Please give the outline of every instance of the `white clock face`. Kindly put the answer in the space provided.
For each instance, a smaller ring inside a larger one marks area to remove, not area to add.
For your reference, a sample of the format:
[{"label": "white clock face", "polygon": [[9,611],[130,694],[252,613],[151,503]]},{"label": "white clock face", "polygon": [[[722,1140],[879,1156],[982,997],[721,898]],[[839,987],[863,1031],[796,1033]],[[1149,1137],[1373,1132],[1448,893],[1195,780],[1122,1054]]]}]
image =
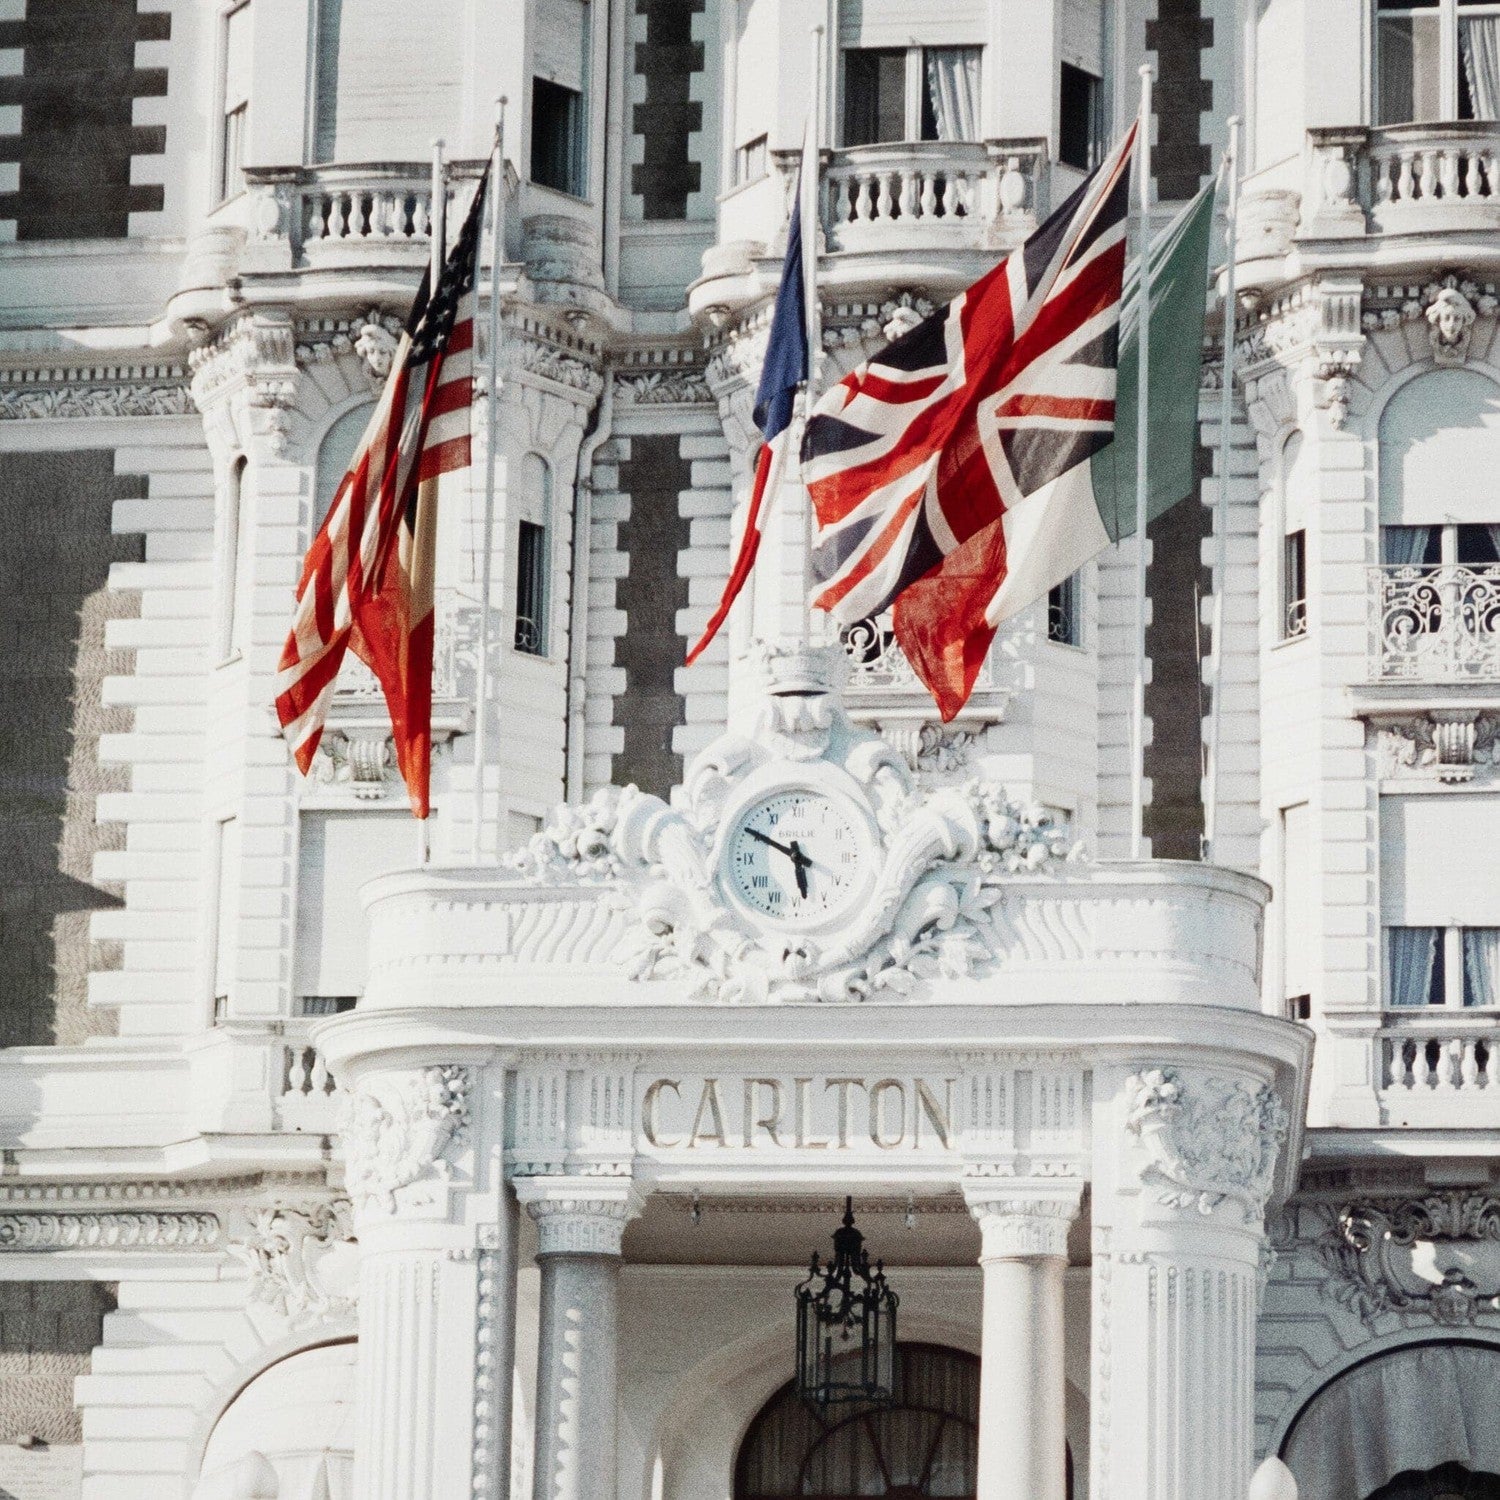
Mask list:
[{"label": "white clock face", "polygon": [[813,923],[836,914],[859,891],[862,842],[855,818],[837,802],[808,789],[791,789],[765,796],[740,815],[728,843],[728,882],[739,899],[762,916],[790,923]]}]

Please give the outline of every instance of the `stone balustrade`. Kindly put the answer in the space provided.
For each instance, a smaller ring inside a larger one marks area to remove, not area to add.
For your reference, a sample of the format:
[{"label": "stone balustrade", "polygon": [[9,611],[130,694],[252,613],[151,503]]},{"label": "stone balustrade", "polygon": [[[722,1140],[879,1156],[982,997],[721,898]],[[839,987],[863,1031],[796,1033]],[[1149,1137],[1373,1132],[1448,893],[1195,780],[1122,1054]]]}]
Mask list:
[{"label": "stone balustrade", "polygon": [[278,1104],[278,1118],[283,1129],[323,1134],[336,1131],[339,1106],[336,1083],[321,1052],[303,1035],[289,1036],[284,1051],[283,1087]]},{"label": "stone balustrade", "polygon": [[1382,565],[1370,569],[1370,593],[1374,647],[1371,675],[1378,680],[1429,682],[1500,680],[1500,564],[1454,565]]},{"label": "stone balustrade", "polygon": [[1480,1108],[1491,1113],[1500,1088],[1500,1017],[1491,1012],[1450,1015],[1388,1011],[1376,1040],[1381,1101],[1390,1124],[1460,1128],[1474,1125]]}]

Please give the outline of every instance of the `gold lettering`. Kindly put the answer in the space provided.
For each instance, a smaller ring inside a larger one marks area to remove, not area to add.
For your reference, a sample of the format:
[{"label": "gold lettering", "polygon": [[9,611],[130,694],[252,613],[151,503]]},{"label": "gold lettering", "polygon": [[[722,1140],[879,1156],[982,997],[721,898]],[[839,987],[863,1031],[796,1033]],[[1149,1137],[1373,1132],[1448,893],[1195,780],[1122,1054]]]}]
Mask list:
[{"label": "gold lettering", "polygon": [[930,1086],[925,1080],[918,1078],[915,1082],[917,1108],[914,1120],[914,1148],[920,1148],[921,1116],[926,1115],[933,1127],[943,1148],[951,1149],[951,1133],[953,1079],[944,1079],[944,1101],[940,1106]]},{"label": "gold lettering", "polygon": [[[893,1149],[900,1146],[904,1139],[907,1123],[907,1098],[904,1086],[899,1080],[888,1078],[879,1081],[869,1088],[869,1108],[870,1138],[877,1147],[883,1149]],[[894,1137],[888,1139],[882,1134],[883,1096],[893,1090],[897,1093],[900,1105],[899,1126]]]},{"label": "gold lettering", "polygon": [[655,1148],[668,1149],[681,1143],[676,1139],[669,1140],[661,1138],[661,1125],[659,1115],[659,1099],[662,1092],[669,1089],[680,1097],[680,1081],[661,1078],[651,1084],[644,1095],[642,1109],[642,1130],[648,1144]]},{"label": "gold lettering", "polygon": [[[704,1081],[691,1129],[688,1148],[697,1148],[701,1142],[713,1142],[722,1147],[727,1147],[727,1135],[721,1101],[719,1097],[716,1077],[707,1077]],[[700,1129],[706,1112],[713,1129],[706,1131]]]},{"label": "gold lettering", "polygon": [[[772,1144],[779,1147],[783,1144],[778,1133],[782,1123],[783,1106],[782,1099],[782,1086],[779,1080],[767,1078],[746,1079],[744,1096],[745,1110],[745,1143],[748,1147],[754,1145],[756,1130],[765,1129]],[[756,1119],[755,1092],[761,1089],[770,1090],[770,1108]]]},{"label": "gold lettering", "polygon": [[850,1092],[852,1087],[864,1087],[863,1079],[855,1077],[830,1077],[825,1084],[825,1092],[829,1089],[838,1089],[838,1148],[847,1149],[849,1145],[850,1119]]},{"label": "gold lettering", "polygon": [[814,1137],[809,1134],[811,1107],[809,1092],[813,1080],[809,1077],[798,1077],[793,1080],[794,1088],[795,1143],[797,1148],[810,1150],[826,1148],[829,1143],[826,1139]]}]

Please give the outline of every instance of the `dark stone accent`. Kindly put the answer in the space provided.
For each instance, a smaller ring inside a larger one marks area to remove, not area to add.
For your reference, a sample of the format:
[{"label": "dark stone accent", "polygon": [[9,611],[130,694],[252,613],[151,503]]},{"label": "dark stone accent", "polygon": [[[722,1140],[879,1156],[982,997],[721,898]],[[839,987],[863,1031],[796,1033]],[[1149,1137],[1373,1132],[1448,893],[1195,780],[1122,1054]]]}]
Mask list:
[{"label": "dark stone accent", "polygon": [[620,488],[630,496],[630,517],[619,529],[619,546],[629,559],[629,573],[617,582],[616,602],[627,623],[617,647],[617,663],[625,672],[625,695],[616,701],[615,722],[624,728],[624,749],[612,759],[612,779],[616,785],[631,784],[664,797],[682,780],[683,758],[672,750],[673,729],[685,722],[684,704],[675,686],[675,672],[683,663],[687,642],[677,633],[676,616],[688,603],[688,583],[678,575],[678,554],[689,546],[689,521],[679,513],[679,494],[692,485],[691,462],[682,457],[677,435],[631,436],[630,458],[620,464]]},{"label": "dark stone accent", "polygon": [[121,906],[120,893],[93,880],[94,853],[124,847],[124,827],[95,821],[95,799],[102,792],[129,790],[128,768],[99,766],[99,737],[131,729],[131,710],[103,705],[103,679],[132,671],[133,653],[105,649],[105,621],[138,614],[139,595],[108,590],[110,563],[143,559],[143,537],[111,534],[113,501],[146,494],[144,478],[116,476],[110,450],[65,452],[0,454],[0,662],[0,889],[0,1045],[74,1044],[114,1030],[112,1014],[87,1008],[87,973],[121,961],[114,945],[90,946],[90,911]]},{"label": "dark stone accent", "polygon": [[165,148],[165,128],[132,125],[133,100],[167,95],[167,70],[135,68],[135,42],[169,39],[171,17],[166,11],[137,15],[136,0],[28,0],[25,18],[0,25],[0,47],[23,49],[21,75],[0,80],[0,104],[22,106],[20,134],[0,136],[0,162],[20,163],[19,190],[0,194],[0,218],[15,219],[17,240],[106,239],[126,237],[130,212],[159,211],[164,205],[163,186],[130,184],[131,156],[161,154]]},{"label": "dark stone accent", "polygon": [[1194,860],[1201,858],[1204,817],[1201,782],[1204,689],[1201,680],[1199,602],[1212,588],[1212,574],[1201,563],[1202,542],[1211,535],[1211,512],[1198,502],[1199,486],[1212,473],[1211,454],[1200,445],[1196,453],[1196,479],[1193,493],[1152,522],[1147,531],[1153,548],[1148,580],[1152,618],[1145,638],[1151,666],[1151,681],[1147,684],[1145,710],[1152,722],[1152,743],[1145,749],[1144,770],[1152,785],[1152,802],[1144,809],[1143,828],[1155,857]]},{"label": "dark stone accent", "polygon": [[644,140],[644,160],[632,168],[631,190],[642,198],[645,220],[681,220],[687,217],[687,198],[701,187],[702,165],[689,158],[689,136],[702,128],[702,103],[690,100],[691,77],[704,69],[704,45],[691,39],[692,16],[704,12],[706,0],[636,0],[635,13],[646,18],[646,42],[636,44],[634,71],[645,79],[645,102],[634,106],[632,130]]},{"label": "dark stone accent", "polygon": [[77,1444],[82,1441],[81,1418],[75,1407],[73,1389],[75,1378],[90,1373],[92,1352],[102,1341],[102,1319],[117,1309],[118,1289],[116,1285],[86,1281],[30,1282],[0,1282],[0,1414],[5,1424],[0,1441],[11,1442],[27,1433],[49,1444]]},{"label": "dark stone accent", "polygon": [[1205,53],[1214,43],[1214,20],[1201,15],[1202,0],[1158,0],[1158,18],[1146,24],[1146,46],[1157,53],[1158,68],[1153,103],[1158,123],[1157,139],[1153,154],[1153,167],[1161,199],[1176,200],[1193,197],[1211,166],[1211,148],[1200,139],[1201,112],[1213,109],[1213,83],[1204,76]]}]

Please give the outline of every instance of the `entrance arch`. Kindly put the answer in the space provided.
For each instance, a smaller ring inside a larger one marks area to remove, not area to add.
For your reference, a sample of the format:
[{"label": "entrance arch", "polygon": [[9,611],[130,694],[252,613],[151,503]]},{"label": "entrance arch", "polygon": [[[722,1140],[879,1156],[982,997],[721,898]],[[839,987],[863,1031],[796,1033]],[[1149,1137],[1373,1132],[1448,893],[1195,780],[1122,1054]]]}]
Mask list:
[{"label": "entrance arch", "polygon": [[1302,1500],[1500,1500],[1500,1347],[1452,1340],[1408,1345],[1374,1356],[1340,1375],[1312,1397],[1293,1422],[1282,1445],[1282,1456],[1298,1481]]},{"label": "entrance arch", "polygon": [[[976,1490],[979,1387],[979,1360],[972,1354],[942,1345],[904,1342],[898,1345],[895,1402],[882,1408],[861,1402],[835,1408],[820,1416],[798,1397],[793,1382],[781,1387],[752,1421],[740,1446],[735,1469],[734,1500],[862,1500],[869,1496],[894,1500],[973,1500]],[[1070,1459],[1067,1491],[1073,1493]]]}]

